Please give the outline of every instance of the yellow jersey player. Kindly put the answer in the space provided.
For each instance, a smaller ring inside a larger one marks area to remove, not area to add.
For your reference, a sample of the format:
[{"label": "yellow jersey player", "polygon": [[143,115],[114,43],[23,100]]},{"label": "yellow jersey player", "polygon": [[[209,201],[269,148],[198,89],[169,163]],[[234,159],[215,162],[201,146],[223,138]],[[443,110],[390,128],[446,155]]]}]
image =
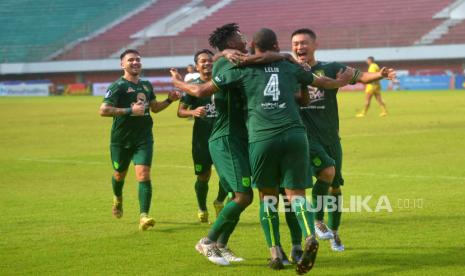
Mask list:
[{"label": "yellow jersey player", "polygon": [[[379,116],[382,117],[387,116],[388,114],[386,107],[381,95],[381,85],[379,81],[373,81],[375,82],[368,83],[365,88],[365,95],[366,93],[365,102],[365,106],[362,112],[355,117],[365,117],[367,113],[373,96],[374,96],[380,106],[382,111]],[[369,65],[368,72],[372,73],[376,73],[381,71],[379,67],[375,62],[374,57],[371,56],[366,59],[366,63]]]}]

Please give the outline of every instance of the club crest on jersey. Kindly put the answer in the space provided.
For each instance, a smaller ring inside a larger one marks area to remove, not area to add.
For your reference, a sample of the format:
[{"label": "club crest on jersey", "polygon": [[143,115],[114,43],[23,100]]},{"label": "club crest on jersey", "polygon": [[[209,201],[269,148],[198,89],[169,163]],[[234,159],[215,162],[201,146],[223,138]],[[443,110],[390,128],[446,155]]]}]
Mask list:
[{"label": "club crest on jersey", "polygon": [[112,91],[111,90],[107,90],[104,97],[107,98],[111,97],[112,93]]},{"label": "club crest on jersey", "polygon": [[147,87],[149,86],[143,85],[143,89],[148,92],[150,92],[149,88]]},{"label": "club crest on jersey", "polygon": [[127,93],[132,93],[136,91],[131,87],[130,86],[127,90]]},{"label": "club crest on jersey", "polygon": [[315,74],[320,77],[326,76],[325,75],[325,74],[324,70],[317,70],[313,73]]}]

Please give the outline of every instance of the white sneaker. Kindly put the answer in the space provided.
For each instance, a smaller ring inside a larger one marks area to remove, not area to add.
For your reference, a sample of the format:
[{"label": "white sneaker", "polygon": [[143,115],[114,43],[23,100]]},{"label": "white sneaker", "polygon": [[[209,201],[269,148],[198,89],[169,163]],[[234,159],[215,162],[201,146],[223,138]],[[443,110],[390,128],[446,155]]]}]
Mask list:
[{"label": "white sneaker", "polygon": [[195,248],[198,252],[206,257],[211,262],[218,265],[225,266],[229,265],[230,264],[221,254],[219,250],[214,242],[206,243],[207,238],[203,238],[196,244]]},{"label": "white sneaker", "polygon": [[244,261],[244,259],[240,257],[238,257],[227,247],[223,247],[225,248],[218,248],[218,249],[221,254],[221,256],[229,262],[240,262]]},{"label": "white sneaker", "polygon": [[315,231],[318,238],[318,239],[323,240],[328,240],[333,239],[333,234],[324,223],[325,222],[318,222],[316,223],[315,224]]},{"label": "white sneaker", "polygon": [[338,234],[336,233],[334,233],[334,236],[331,240],[330,238],[331,249],[336,252],[342,252],[346,249],[345,248],[340,239]]}]

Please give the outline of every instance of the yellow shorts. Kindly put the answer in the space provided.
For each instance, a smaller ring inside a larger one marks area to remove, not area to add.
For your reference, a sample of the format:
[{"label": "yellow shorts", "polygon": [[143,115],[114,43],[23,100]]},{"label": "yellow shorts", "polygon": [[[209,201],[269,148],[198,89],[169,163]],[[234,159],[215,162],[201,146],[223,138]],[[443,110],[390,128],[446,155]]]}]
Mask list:
[{"label": "yellow shorts", "polygon": [[379,86],[370,86],[372,87],[367,86],[365,90],[365,93],[368,94],[374,95],[382,93],[381,92],[381,87]]}]

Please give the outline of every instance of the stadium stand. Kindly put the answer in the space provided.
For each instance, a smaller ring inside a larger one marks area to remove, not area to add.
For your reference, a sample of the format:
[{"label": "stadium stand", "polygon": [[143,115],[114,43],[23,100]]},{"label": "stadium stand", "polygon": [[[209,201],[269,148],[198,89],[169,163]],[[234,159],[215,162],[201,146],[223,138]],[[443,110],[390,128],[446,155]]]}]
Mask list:
[{"label": "stadium stand", "polygon": [[[228,6],[183,32],[178,36],[201,36],[207,34],[216,27],[227,22],[238,22],[245,33],[249,36],[260,27],[267,27],[276,31],[281,39],[281,47],[286,50],[290,49],[289,38],[290,33],[298,26],[314,28],[320,35],[321,48],[356,48],[412,45],[418,36],[430,30],[438,21],[432,19],[432,16],[453,1],[447,0],[406,1],[398,0],[387,2],[370,1],[364,0],[350,1],[346,0],[337,2],[320,0],[310,2],[303,0],[292,1],[292,5],[287,1],[275,1],[259,0],[253,1],[237,0]],[[240,19],[236,16],[240,14]]]},{"label": "stadium stand", "polygon": [[437,40],[434,44],[446,44],[461,43],[465,43],[465,21],[462,21],[462,22],[455,26],[451,28],[447,34],[441,38]]},{"label": "stadium stand", "polygon": [[[238,22],[243,32],[250,36],[259,28],[264,26],[274,29],[281,39],[280,44],[283,50],[290,50],[289,35],[297,26],[303,26],[315,29],[319,33],[321,49],[403,46],[412,45],[422,34],[426,33],[436,25],[440,24],[441,20],[433,20],[433,15],[453,2],[452,0],[441,0],[409,1],[395,0],[388,3],[363,0],[330,2],[322,0],[313,1],[310,6],[306,0],[294,0],[291,6],[288,1],[278,1],[260,0],[254,1],[236,0],[229,5],[184,31],[177,36],[152,38],[139,48],[147,56],[174,55],[185,55],[202,48],[208,47],[206,37],[214,28],[228,22]],[[353,9],[354,5],[358,9]]]},{"label": "stadium stand", "polygon": [[171,0],[159,1],[161,0],[152,2],[149,6],[139,13],[138,13],[103,33],[87,41],[82,42],[69,51],[57,57],[57,59],[63,60],[78,59],[91,59],[108,57],[116,51],[123,47],[131,42],[130,36],[138,31],[162,18],[190,1],[188,0]]},{"label": "stadium stand", "polygon": [[[164,56],[189,55],[199,49],[208,47],[207,38],[209,33],[218,26],[231,22],[238,22],[242,30],[249,38],[258,28],[265,27],[271,28],[279,34],[281,50],[290,50],[289,36],[293,30],[299,27],[308,27],[314,29],[319,36],[320,48],[325,49],[365,48],[377,47],[410,46],[445,20],[433,18],[435,14],[452,4],[455,0],[414,0],[410,1],[394,0],[390,1],[350,0],[331,1],[321,0],[308,1],[304,0],[283,1],[279,0],[232,0],[230,3],[176,35],[143,39],[142,43],[135,46],[146,56]],[[113,57],[115,53],[134,42],[136,38],[130,37],[194,1],[210,8],[221,0],[102,0],[97,4],[91,0],[74,1],[60,0],[53,1],[39,0],[9,1],[0,2],[0,24],[7,27],[1,39],[0,62],[39,61],[46,59],[61,60],[98,59]],[[465,27],[463,22],[454,27],[434,44],[446,44],[452,42],[465,42]]]},{"label": "stadium stand", "polygon": [[2,34],[0,38],[0,62],[17,62],[40,61],[70,42],[87,35],[96,29],[108,24],[115,19],[123,15],[128,10],[136,7],[148,0],[134,0],[130,1],[120,0],[102,0],[97,3],[93,0],[70,1],[66,0],[25,0],[21,1],[0,1],[0,24],[2,28]]}]

